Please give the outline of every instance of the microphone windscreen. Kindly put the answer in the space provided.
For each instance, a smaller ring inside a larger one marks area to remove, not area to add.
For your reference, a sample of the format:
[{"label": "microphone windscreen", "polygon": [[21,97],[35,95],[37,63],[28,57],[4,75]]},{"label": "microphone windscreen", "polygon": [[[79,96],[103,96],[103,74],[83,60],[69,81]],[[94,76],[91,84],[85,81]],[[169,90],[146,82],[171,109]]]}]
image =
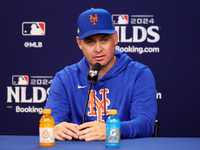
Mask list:
[{"label": "microphone windscreen", "polygon": [[95,63],[92,69],[93,70],[95,70],[100,71],[101,67],[101,64],[99,63]]}]

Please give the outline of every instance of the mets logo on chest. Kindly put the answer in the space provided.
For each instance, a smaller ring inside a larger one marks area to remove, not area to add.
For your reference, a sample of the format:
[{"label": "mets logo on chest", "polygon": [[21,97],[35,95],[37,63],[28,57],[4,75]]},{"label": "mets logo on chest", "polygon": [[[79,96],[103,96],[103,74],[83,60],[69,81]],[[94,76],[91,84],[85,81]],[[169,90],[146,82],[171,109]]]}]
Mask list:
[{"label": "mets logo on chest", "polygon": [[[102,116],[109,113],[107,108],[110,104],[110,100],[107,97],[108,92],[109,94],[109,90],[107,89],[102,89],[98,92],[101,94],[102,98],[102,100],[99,100],[96,96],[96,92],[95,90],[91,90],[90,92],[90,96],[88,106],[90,109],[89,113],[88,111],[88,116],[92,117],[93,116],[97,116],[97,121],[100,122],[104,123],[105,122],[102,118]],[[95,106],[97,111],[94,110]]]}]

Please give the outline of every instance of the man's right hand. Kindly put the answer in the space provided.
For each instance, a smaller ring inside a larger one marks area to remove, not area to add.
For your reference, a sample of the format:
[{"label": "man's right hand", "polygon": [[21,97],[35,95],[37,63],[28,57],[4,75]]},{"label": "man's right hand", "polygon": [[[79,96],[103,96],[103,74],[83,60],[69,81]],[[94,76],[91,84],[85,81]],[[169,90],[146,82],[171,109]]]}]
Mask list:
[{"label": "man's right hand", "polygon": [[78,125],[76,124],[64,122],[63,122],[59,124],[57,124],[54,128],[54,135],[55,139],[62,141],[66,140],[64,139],[71,140],[72,140],[72,137],[76,139],[78,139],[77,133],[78,131],[77,129]]}]

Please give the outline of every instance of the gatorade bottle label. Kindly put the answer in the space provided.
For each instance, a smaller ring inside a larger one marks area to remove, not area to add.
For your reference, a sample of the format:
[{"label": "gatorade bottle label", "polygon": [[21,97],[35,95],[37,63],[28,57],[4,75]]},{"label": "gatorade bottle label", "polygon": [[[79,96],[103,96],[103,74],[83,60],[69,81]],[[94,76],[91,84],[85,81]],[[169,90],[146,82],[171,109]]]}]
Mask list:
[{"label": "gatorade bottle label", "polygon": [[53,128],[41,128],[39,129],[40,135],[40,143],[54,143],[55,141],[53,134]]},{"label": "gatorade bottle label", "polygon": [[121,136],[120,132],[120,128],[107,128],[108,132],[107,130],[107,134],[106,137],[107,135],[106,142],[109,143],[120,143],[120,138],[121,140],[120,134]]}]

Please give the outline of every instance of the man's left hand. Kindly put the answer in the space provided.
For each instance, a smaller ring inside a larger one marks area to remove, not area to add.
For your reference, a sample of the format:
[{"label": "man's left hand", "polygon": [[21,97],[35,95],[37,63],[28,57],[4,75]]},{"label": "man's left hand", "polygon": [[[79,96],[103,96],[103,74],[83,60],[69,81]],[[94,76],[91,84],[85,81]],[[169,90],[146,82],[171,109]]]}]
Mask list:
[{"label": "man's left hand", "polygon": [[98,121],[94,121],[92,122],[88,122],[81,125],[77,127],[78,131],[77,134],[80,140],[90,141],[99,140],[105,140],[106,138],[106,123],[96,122]]}]

